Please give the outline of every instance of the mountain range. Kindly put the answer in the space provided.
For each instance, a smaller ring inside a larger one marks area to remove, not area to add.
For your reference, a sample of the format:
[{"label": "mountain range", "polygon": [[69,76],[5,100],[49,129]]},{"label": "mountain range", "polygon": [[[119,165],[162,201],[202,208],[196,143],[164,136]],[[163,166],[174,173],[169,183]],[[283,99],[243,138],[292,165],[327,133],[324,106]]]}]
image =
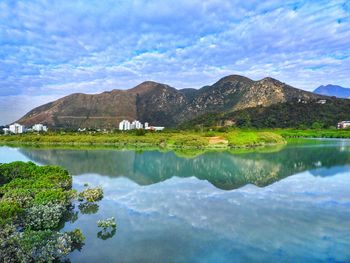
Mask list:
[{"label": "mountain range", "polygon": [[[78,93],[72,94],[34,109],[21,118],[18,122],[27,126],[37,123],[42,123],[54,128],[109,128],[118,127],[119,122],[124,119],[132,120],[137,119],[143,122],[148,122],[153,125],[159,125],[169,127],[174,127],[185,124],[189,125],[196,124],[202,124],[200,119],[209,120],[204,117],[210,115],[213,122],[209,125],[215,125],[217,121],[228,123],[241,123],[240,118],[248,119],[251,124],[257,118],[266,118],[262,112],[267,112],[275,107],[291,107],[290,111],[298,113],[299,109],[303,109],[302,114],[306,114],[315,107],[320,115],[320,107],[327,109],[326,115],[329,120],[329,115],[336,111],[335,106],[340,109],[349,108],[346,112],[341,112],[332,117],[330,123],[344,117],[350,109],[350,100],[344,100],[317,94],[292,87],[275,79],[269,77],[256,81],[237,75],[230,75],[221,79],[214,84],[197,89],[176,89],[165,84],[149,81],[144,82],[129,90],[114,90],[94,95]],[[264,124],[264,126],[289,126],[288,122],[283,121],[283,125],[275,124]],[[323,121],[318,119],[316,114],[315,119],[307,120],[307,124],[311,121]],[[272,115],[278,116],[281,112],[268,113]],[[326,107],[319,102],[326,101]]]},{"label": "mountain range", "polygon": [[341,86],[329,84],[327,85],[323,85],[315,89],[314,92],[315,93],[322,95],[330,96],[334,96],[340,98],[350,98],[350,88],[346,88]]}]

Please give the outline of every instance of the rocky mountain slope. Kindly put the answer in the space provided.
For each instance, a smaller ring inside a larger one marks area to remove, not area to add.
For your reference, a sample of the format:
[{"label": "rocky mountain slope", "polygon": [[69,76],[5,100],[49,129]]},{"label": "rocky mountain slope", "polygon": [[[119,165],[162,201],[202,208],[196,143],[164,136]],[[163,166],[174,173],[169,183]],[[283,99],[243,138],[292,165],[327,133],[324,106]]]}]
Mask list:
[{"label": "rocky mountain slope", "polygon": [[149,81],[144,82],[129,90],[114,90],[95,95],[81,94],[73,94],[34,109],[21,118],[18,122],[28,126],[38,123],[43,123],[53,127],[77,128],[81,127],[96,128],[104,128],[117,127],[119,122],[124,119],[132,120],[137,119],[143,122],[147,121],[155,125],[163,125],[169,127],[173,127],[181,123],[209,113],[228,113],[256,107],[268,107],[272,105],[289,102],[307,103],[316,102],[322,99],[333,100],[334,99],[295,88],[271,78],[267,78],[257,81],[238,75],[231,75],[221,79],[211,86],[205,86],[199,89],[188,89],[178,90],[167,85]]},{"label": "rocky mountain slope", "polygon": [[328,84],[328,85],[325,86],[323,85],[315,89],[314,92],[315,93],[328,96],[334,96],[340,98],[350,98],[350,88],[345,88],[341,86]]}]

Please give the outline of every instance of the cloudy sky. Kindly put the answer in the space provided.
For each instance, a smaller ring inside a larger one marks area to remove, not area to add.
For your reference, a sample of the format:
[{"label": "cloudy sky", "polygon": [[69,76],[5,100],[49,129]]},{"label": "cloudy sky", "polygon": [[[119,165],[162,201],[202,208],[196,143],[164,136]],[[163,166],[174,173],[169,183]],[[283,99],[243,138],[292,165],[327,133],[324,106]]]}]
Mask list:
[{"label": "cloudy sky", "polygon": [[74,92],[97,93],[105,90],[130,88],[145,80],[152,80],[168,84],[177,88],[196,88],[213,83],[223,76],[231,74],[241,74],[256,80],[266,76],[270,76],[302,89],[311,90],[320,85],[330,83],[350,87],[350,1],[333,1],[273,0],[269,1],[209,0],[97,0],[83,1],[59,0],[55,1],[35,0],[28,1],[2,0],[0,4],[0,125],[14,121],[33,107]]}]

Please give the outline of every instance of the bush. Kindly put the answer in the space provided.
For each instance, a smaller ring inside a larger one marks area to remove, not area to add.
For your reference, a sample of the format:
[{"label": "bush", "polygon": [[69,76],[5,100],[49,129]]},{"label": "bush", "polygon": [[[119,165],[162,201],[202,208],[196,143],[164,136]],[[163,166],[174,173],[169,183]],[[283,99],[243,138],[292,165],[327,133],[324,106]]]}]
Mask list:
[{"label": "bush", "polygon": [[34,194],[28,189],[18,188],[19,189],[14,188],[16,189],[11,189],[5,192],[3,197],[2,199],[3,201],[16,202],[20,207],[25,208],[31,206],[32,203],[34,198]]},{"label": "bush", "polygon": [[51,204],[49,205],[35,205],[31,207],[25,211],[25,223],[29,228],[34,230],[53,229],[58,228],[60,222],[63,217],[65,211],[65,207],[61,205],[55,204]]},{"label": "bush", "polygon": [[57,204],[65,206],[68,206],[71,202],[75,195],[75,191],[71,190],[69,191],[65,191],[61,189],[50,189],[48,190],[43,190],[36,194],[34,201],[34,204],[40,205],[53,204]]},{"label": "bush", "polygon": [[59,261],[62,259],[75,249],[77,246],[76,242],[84,239],[80,231],[75,230],[71,232],[62,233],[54,231],[48,230],[32,231],[34,230],[27,230],[21,233],[18,233],[12,237],[10,245],[18,247],[14,262],[48,262]]},{"label": "bush", "polygon": [[17,202],[13,201],[0,200],[0,227],[11,220],[14,220],[17,216],[23,212],[23,210]]},{"label": "bush", "polygon": [[113,217],[103,220],[99,220],[97,223],[98,227],[102,228],[102,230],[97,233],[97,237],[103,240],[109,239],[109,238],[113,237],[116,233],[116,226],[115,218]]},{"label": "bush", "polygon": [[8,182],[16,178],[27,178],[31,176],[35,173],[37,167],[34,163],[30,162],[27,163],[18,161],[6,164],[0,164],[0,173],[1,177],[0,184],[3,184]]},{"label": "bush", "polygon": [[204,147],[208,145],[208,139],[206,138],[201,137],[197,135],[177,135],[172,138],[174,146],[183,147],[181,146],[190,147],[198,147],[196,148]]},{"label": "bush", "polygon": [[80,230],[62,233],[55,231],[59,226],[61,221],[68,212],[72,199],[76,197],[76,192],[71,189],[72,179],[67,171],[56,166],[37,166],[32,163],[15,162],[8,164],[0,164],[0,262],[50,262],[63,260],[65,256],[76,248],[80,249],[83,243],[84,238]]},{"label": "bush", "polygon": [[101,200],[103,197],[103,191],[101,187],[97,187],[95,188],[89,188],[79,193],[79,200],[84,201],[82,200],[86,200],[88,202],[95,202]]},{"label": "bush", "polygon": [[117,227],[116,226],[115,218],[113,217],[109,218],[108,218],[104,220],[99,220],[97,223],[98,227],[100,227],[104,229],[111,228],[109,227],[113,228]]}]

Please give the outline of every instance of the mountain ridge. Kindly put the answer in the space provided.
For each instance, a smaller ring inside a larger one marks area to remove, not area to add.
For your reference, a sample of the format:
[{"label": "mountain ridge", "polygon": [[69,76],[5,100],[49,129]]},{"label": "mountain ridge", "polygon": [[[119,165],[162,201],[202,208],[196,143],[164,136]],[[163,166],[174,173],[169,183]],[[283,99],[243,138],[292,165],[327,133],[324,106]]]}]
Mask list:
[{"label": "mountain ridge", "polygon": [[121,90],[115,89],[97,94],[75,93],[35,108],[18,120],[19,123],[29,126],[39,122],[55,128],[111,128],[118,127],[118,123],[124,119],[132,120],[136,119],[156,125],[162,125],[168,127],[173,127],[204,114],[211,113],[221,113],[233,112],[259,106],[266,107],[279,103],[284,103],[294,101],[302,101],[307,102],[316,101],[321,99],[334,100],[333,98],[298,89],[270,77],[255,81],[241,75],[230,75],[222,78],[213,84],[205,86],[199,89],[177,89],[168,85],[152,81],[146,81],[128,90]]},{"label": "mountain ridge", "polygon": [[314,92],[314,93],[322,95],[330,96],[334,96],[340,98],[345,98],[350,99],[350,88],[346,88],[338,85],[326,84],[328,85],[322,85],[315,89]]}]

